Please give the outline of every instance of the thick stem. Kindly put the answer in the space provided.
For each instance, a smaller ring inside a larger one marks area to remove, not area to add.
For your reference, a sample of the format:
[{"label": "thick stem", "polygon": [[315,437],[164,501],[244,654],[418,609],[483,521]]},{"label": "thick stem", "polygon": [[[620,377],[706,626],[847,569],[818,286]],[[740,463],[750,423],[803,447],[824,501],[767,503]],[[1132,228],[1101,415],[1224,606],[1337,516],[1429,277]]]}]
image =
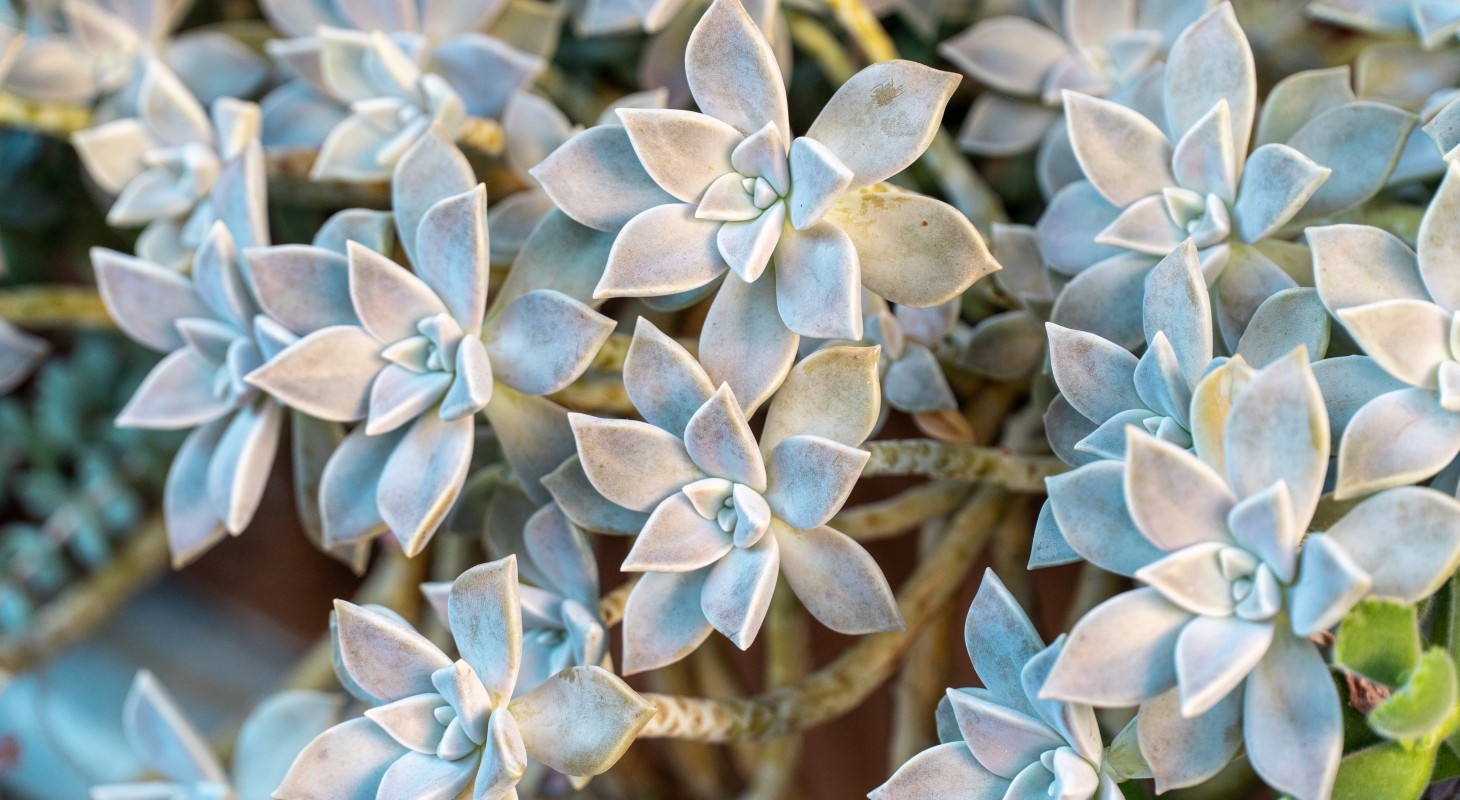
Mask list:
[{"label": "thick stem", "polygon": [[47,604],[22,633],[0,639],[0,684],[4,683],[8,673],[17,673],[36,666],[96,631],[132,597],[146,588],[166,572],[169,564],[169,549],[164,525],[160,519],[153,519],[139,529],[109,563]]},{"label": "thick stem", "polygon": [[1007,504],[1006,494],[984,487],[953,517],[948,535],[929,558],[924,559],[898,595],[906,629],[865,636],[828,665],[792,685],[750,698],[721,700],[645,693],[644,697],[660,710],[639,735],[644,738],[676,738],[715,742],[749,739],[764,740],[813,727],[843,714],[859,705],[888,677],[938,607],[948,603],[961,586]]},{"label": "thick stem", "polygon": [[629,595],[639,579],[640,575],[633,575],[626,581],[600,598],[599,609],[600,616],[606,625],[611,626],[621,621],[627,601]]},{"label": "thick stem", "polygon": [[859,541],[870,541],[888,538],[910,531],[930,519],[950,513],[959,506],[973,489],[964,481],[940,480],[919,484],[889,498],[844,509],[828,523],[832,527]]},{"label": "thick stem", "polygon": [[115,324],[108,313],[97,291],[92,287],[75,285],[43,284],[19,287],[0,291],[0,318],[22,328],[115,328]]},{"label": "thick stem", "polygon": [[[765,673],[767,689],[777,689],[793,684],[809,671],[811,664],[809,645],[808,616],[802,612],[789,586],[782,582],[775,592],[765,625],[766,655]],[[794,783],[796,767],[801,748],[801,734],[792,733],[767,742],[763,748],[748,789],[741,800],[777,800],[786,796]]]},{"label": "thick stem", "polygon": [[916,475],[937,478],[979,482],[1019,493],[1044,493],[1044,479],[1063,472],[1069,468],[1053,456],[1022,455],[1000,448],[924,439],[882,440],[866,443],[871,455],[861,477]]},{"label": "thick stem", "polygon": [[[937,743],[934,711],[949,681],[952,650],[950,634],[954,618],[952,601],[938,608],[903,662],[893,689],[894,708],[889,760],[891,769],[895,770],[915,754]],[[935,552],[946,531],[946,524],[936,519],[924,525],[919,535],[919,555],[925,558]]]},{"label": "thick stem", "polygon": [[92,118],[91,110],[83,106],[65,104],[30,99],[6,92],[0,92],[0,126],[27,129],[40,134],[61,138],[65,138],[90,126]]}]

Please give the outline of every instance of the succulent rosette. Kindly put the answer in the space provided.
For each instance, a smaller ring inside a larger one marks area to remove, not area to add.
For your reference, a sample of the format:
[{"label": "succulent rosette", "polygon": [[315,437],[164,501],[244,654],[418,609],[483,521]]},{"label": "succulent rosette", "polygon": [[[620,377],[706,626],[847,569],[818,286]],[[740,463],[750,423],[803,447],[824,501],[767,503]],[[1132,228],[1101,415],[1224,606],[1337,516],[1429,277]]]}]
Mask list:
[{"label": "succulent rosette", "polygon": [[529,291],[487,310],[489,264],[485,190],[443,130],[436,128],[400,159],[393,181],[395,227],[415,272],[356,242],[348,242],[346,259],[317,248],[280,253],[263,303],[327,324],[267,359],[248,375],[249,384],[265,388],[289,406],[325,420],[361,423],[345,438],[324,468],[319,498],[326,542],[358,542],[390,529],[409,555],[419,553],[440,525],[466,480],[475,441],[475,413],[485,411],[505,453],[530,494],[546,500],[546,491],[532,484],[573,453],[563,410],[540,396],[561,390],[580,375],[613,328],[612,321],[558,291]]},{"label": "succulent rosette", "polygon": [[1451,2],[1413,2],[1409,0],[1313,0],[1304,7],[1309,15],[1328,22],[1375,34],[1412,34],[1428,49],[1451,43],[1460,29],[1460,7]]},{"label": "succulent rosette", "polygon": [[1288,228],[1350,209],[1383,188],[1415,121],[1411,114],[1381,103],[1355,100],[1344,70],[1296,73],[1274,88],[1258,120],[1256,74],[1251,49],[1230,5],[1223,3],[1199,18],[1173,43],[1160,86],[1160,112],[1149,117],[1134,109],[1073,91],[1065,93],[1066,118],[1073,148],[1086,180],[1065,186],[1053,199],[1037,225],[1042,253],[1053,268],[1073,277],[1054,305],[1053,320],[1066,327],[1090,331],[1130,348],[1141,342],[1139,285],[1154,262],[1188,237],[1195,241],[1213,297],[1213,310],[1225,348],[1232,351],[1263,300],[1306,279],[1308,253],[1282,238]]},{"label": "succulent rosette", "polygon": [[268,79],[267,62],[243,43],[221,31],[203,29],[175,32],[193,6],[192,0],[60,0],[60,2],[7,4],[0,11],[0,22],[16,36],[7,37],[6,68],[2,82],[6,90],[29,98],[64,103],[88,104],[94,102],[105,117],[135,113],[137,77],[153,59],[162,60],[205,105],[226,97],[247,98]]},{"label": "succulent rosette", "polygon": [[[1189,238],[1164,258],[1146,277],[1143,295],[1143,329],[1148,345],[1139,359],[1121,346],[1094,335],[1048,323],[1051,371],[1061,393],[1051,404],[1045,416],[1046,430],[1055,453],[1074,467],[1100,459],[1124,459],[1127,426],[1133,425],[1182,448],[1192,448],[1190,402],[1197,385],[1214,364],[1212,310],[1195,245]],[[1302,345],[1313,360],[1322,358],[1328,346],[1329,318],[1315,289],[1296,286],[1269,297],[1254,316],[1235,351],[1250,367],[1261,368]]]},{"label": "succulent rosette", "polygon": [[[1041,698],[1040,691],[1063,647],[1063,636],[1047,648],[1027,616],[993,571],[987,571],[971,606],[964,628],[965,645],[983,688],[949,689],[939,708],[940,731],[957,732],[907,761],[887,782],[869,795],[872,800],[920,800],[931,797],[955,797],[982,800],[1046,796],[1063,800],[1119,800],[1124,796],[1117,784],[1128,777],[1109,762],[1092,706]],[[1132,743],[1119,741],[1113,747],[1132,748]]]},{"label": "succulent rosette", "polygon": [[813,617],[842,634],[899,629],[903,620],[881,569],[860,544],[825,524],[845,501],[870,455],[858,447],[871,431],[878,414],[877,348],[836,347],[816,352],[794,367],[771,401],[759,443],[749,427],[746,413],[727,383],[715,388],[710,377],[685,349],[641,318],[625,366],[626,389],[646,422],[571,415],[582,470],[601,500],[647,516],[622,569],[644,573],[630,594],[624,618],[624,671],[630,674],[673,663],[698,647],[713,628],[744,649],[756,638],[781,572]]},{"label": "succulent rosette", "polygon": [[533,170],[543,187],[565,213],[585,226],[617,233],[594,297],[675,298],[686,304],[717,290],[706,330],[754,350],[747,360],[761,372],[752,391],[735,385],[736,396],[753,408],[781,377],[800,336],[854,340],[862,338],[861,288],[904,306],[925,307],[942,304],[997,267],[971,223],[948,204],[918,194],[881,187],[880,182],[909,166],[930,142],[957,77],[902,60],[869,66],[841,87],[803,137],[791,136],[784,84],[767,41],[736,0],[716,0],[697,25],[685,56],[690,86],[701,111],[622,109],[623,128],[601,126],[577,135]]},{"label": "succulent rosette", "polygon": [[510,557],[471,568],[453,582],[448,601],[450,629],[461,658],[455,661],[396,616],[336,600],[336,633],[339,659],[350,680],[375,701],[364,716],[333,726],[306,746],[272,796],[281,800],[352,800],[359,797],[455,797],[459,794],[490,800],[516,797],[516,785],[534,761],[571,776],[595,776],[614,764],[656,710],[618,678],[597,666],[569,667],[527,693],[515,694],[523,648],[522,616],[515,559]]},{"label": "succulent rosette", "polygon": [[543,7],[498,32],[540,52],[528,52],[485,32],[502,16],[507,0],[473,0],[453,3],[377,0],[331,0],[307,3],[275,0],[261,4],[269,20],[289,38],[270,42],[269,52],[295,80],[276,89],[262,101],[266,147],[320,147],[311,175],[315,179],[361,182],[389,180],[396,161],[434,125],[441,125],[453,139],[462,132],[468,117],[499,119],[511,94],[528,86],[545,65],[543,58],[554,37],[558,14]]},{"label": "succulent rosette", "polygon": [[[608,657],[608,628],[599,613],[599,585],[597,561],[587,536],[552,503],[539,507],[521,491],[498,488],[485,514],[489,554],[498,559],[516,553],[522,580],[518,588],[523,627],[522,662],[515,691],[519,694],[534,688],[568,667],[579,666],[611,666]],[[449,582],[423,583],[422,591],[442,620],[448,620]]]},{"label": "succulent rosette", "polygon": [[879,297],[865,292],[862,304],[868,313],[864,328],[864,342],[880,346],[879,371],[881,376],[883,405],[876,430],[880,430],[886,419],[888,410],[893,409],[909,414],[919,429],[930,437],[953,441],[971,441],[972,431],[959,412],[957,400],[935,352],[958,327],[959,309],[957,300],[927,308],[891,307]]},{"label": "succulent rosette", "polygon": [[274,459],[286,409],[244,379],[249,373],[295,340],[296,334],[266,314],[241,250],[269,243],[262,154],[256,140],[221,168],[209,200],[216,218],[203,240],[188,275],[149,261],[96,247],[91,254],[101,298],[122,331],[147,347],[168,354],[148,375],[116,420],[121,426],[164,429],[193,429],[172,462],[164,495],[163,509],[174,565],[187,564],[227,534],[237,535],[247,527],[257,509]]},{"label": "succulent rosette", "polygon": [[1138,108],[1147,100],[1141,92],[1177,36],[1213,4],[1213,0],[1077,0],[1037,6],[1028,17],[1010,14],[988,17],[939,45],[939,53],[988,88],[978,96],[963,125],[958,141],[966,151],[983,156],[1010,156],[1037,150],[1036,170],[1040,188],[1048,196],[1082,177],[1064,125],[1062,92],[1068,89]]},{"label": "succulent rosette", "polygon": [[1237,357],[1209,373],[1193,394],[1193,453],[1135,427],[1128,429],[1127,462],[1100,462],[1049,480],[1050,506],[1071,546],[1097,565],[1145,584],[1100,604],[1075,625],[1039,696],[1100,706],[1137,706],[1140,747],[1161,791],[1202,782],[1217,773],[1244,745],[1251,765],[1270,786],[1300,799],[1329,797],[1344,745],[1341,702],[1313,637],[1333,627],[1363,597],[1384,597],[1410,604],[1436,591],[1460,561],[1460,503],[1437,491],[1409,486],[1379,493],[1352,507],[1328,509],[1316,518],[1329,460],[1329,424],[1317,383],[1301,348],[1256,372]]},{"label": "succulent rosette", "polygon": [[1390,233],[1368,226],[1340,225],[1309,229],[1319,293],[1328,308],[1369,358],[1351,361],[1341,383],[1348,396],[1359,400],[1343,428],[1338,453],[1336,496],[1347,498],[1430,478],[1451,463],[1460,452],[1460,345],[1456,338],[1456,312],[1460,305],[1454,273],[1454,254],[1460,241],[1451,230],[1460,212],[1460,180],[1453,165],[1424,215],[1415,251]]},{"label": "succulent rosette", "polygon": [[114,120],[76,133],[71,140],[86,169],[98,186],[116,197],[106,217],[109,224],[120,227],[146,226],[136,244],[138,257],[183,270],[218,217],[209,196],[224,164],[258,139],[260,120],[258,106],[226,97],[214,103],[211,121],[207,111],[165,64],[155,59],[147,62],[137,96],[137,116]]},{"label": "succulent rosette", "polygon": [[151,777],[139,781],[92,786],[90,800],[212,800],[220,797],[241,800],[269,800],[299,752],[317,735],[338,722],[342,703],[339,696],[316,691],[294,690],[277,693],[260,703],[242,723],[234,749],[232,775],[220,764],[208,741],[192,724],[170,694],[150,672],[138,672],[123,708],[123,729],[126,740]]}]

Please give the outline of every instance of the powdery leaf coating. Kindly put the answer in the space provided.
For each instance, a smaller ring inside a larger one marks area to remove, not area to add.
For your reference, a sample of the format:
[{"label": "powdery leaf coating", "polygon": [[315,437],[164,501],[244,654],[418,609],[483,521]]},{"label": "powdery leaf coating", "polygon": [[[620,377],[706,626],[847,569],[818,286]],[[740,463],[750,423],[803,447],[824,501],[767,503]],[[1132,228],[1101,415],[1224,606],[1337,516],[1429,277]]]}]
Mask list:
[{"label": "powdery leaf coating", "polygon": [[275,797],[294,799],[416,796],[440,790],[452,796],[467,789],[476,796],[510,796],[531,760],[574,775],[595,775],[611,767],[655,710],[621,681],[596,665],[567,668],[534,689],[513,697],[521,657],[522,615],[514,556],[468,569],[449,589],[448,614],[451,630],[465,660],[453,662],[411,627],[393,616],[338,601],[337,644],[350,678],[365,679],[372,707],[365,716],[327,730],[306,747],[275,792]]}]

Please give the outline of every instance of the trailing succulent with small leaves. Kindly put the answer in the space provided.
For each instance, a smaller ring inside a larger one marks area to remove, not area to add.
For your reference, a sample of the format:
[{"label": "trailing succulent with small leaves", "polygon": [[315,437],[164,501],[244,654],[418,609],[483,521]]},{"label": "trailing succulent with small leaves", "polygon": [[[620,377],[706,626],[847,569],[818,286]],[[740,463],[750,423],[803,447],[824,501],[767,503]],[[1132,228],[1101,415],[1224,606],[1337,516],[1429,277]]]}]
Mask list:
[{"label": "trailing succulent with small leaves", "polygon": [[[799,731],[848,711],[896,673],[896,763],[861,790],[876,800],[1110,800],[1203,786],[1244,798],[1266,789],[1297,800],[1417,800],[1460,773],[1460,106],[1460,3],[1395,0],[1308,0],[1280,20],[1257,0],[1017,0],[992,11],[942,0],[263,0],[252,24],[237,26],[240,7],[167,0],[67,0],[0,7],[0,122],[60,135],[117,237],[88,245],[97,306],[153,359],[122,349],[115,334],[61,332],[84,286],[1,289],[0,450],[0,633],[46,636],[54,598],[109,584],[108,564],[154,503],[175,569],[278,515],[281,475],[312,545],[368,577],[359,595],[315,616],[330,632],[296,679],[325,685],[272,695],[247,718],[224,759],[150,672],[139,673],[122,711],[125,737],[146,775],[93,788],[94,800],[490,800],[559,795],[634,796],[659,750],[599,782],[641,738],[763,742],[746,797],[789,797]],[[934,638],[985,546],[993,549],[962,630],[979,687],[925,692],[947,665]],[[1065,631],[1046,630],[1042,568],[1073,563],[1082,577]],[[730,698],[723,639],[766,658],[764,692]],[[801,616],[855,642],[809,673]],[[14,261],[33,259],[43,235],[4,229],[0,243]],[[883,556],[899,547],[919,562],[910,574]],[[882,487],[879,475],[928,479]]]}]

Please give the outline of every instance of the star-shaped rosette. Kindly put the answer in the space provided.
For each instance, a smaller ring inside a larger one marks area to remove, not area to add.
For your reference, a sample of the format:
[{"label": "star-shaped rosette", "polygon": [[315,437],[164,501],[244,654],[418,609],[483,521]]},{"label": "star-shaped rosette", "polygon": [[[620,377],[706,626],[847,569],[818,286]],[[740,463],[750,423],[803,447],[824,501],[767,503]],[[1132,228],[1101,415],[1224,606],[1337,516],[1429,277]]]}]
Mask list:
[{"label": "star-shaped rosette", "polygon": [[471,568],[454,581],[448,601],[450,628],[461,658],[455,661],[394,615],[336,600],[336,628],[340,660],[351,681],[376,701],[364,715],[324,731],[305,748],[273,795],[280,800],[354,800],[361,797],[468,797],[489,800],[517,797],[515,787],[533,761],[571,776],[593,776],[609,769],[656,710],[618,678],[597,666],[568,668],[526,693],[515,694],[521,661],[523,630],[515,559],[510,557]]},{"label": "star-shaped rosette", "polygon": [[540,397],[563,389],[582,373],[613,328],[613,321],[557,291],[528,291],[486,313],[489,267],[485,193],[462,154],[439,127],[419,141],[397,164],[393,185],[396,232],[415,272],[362,245],[350,242],[347,259],[302,256],[294,266],[293,282],[280,276],[266,302],[284,306],[308,303],[342,321],[314,332],[272,357],[248,376],[249,383],[266,389],[288,405],[324,420],[361,423],[344,440],[326,465],[319,494],[326,542],[358,542],[390,529],[410,556],[421,551],[450,509],[466,478],[474,446],[476,412],[485,411],[506,456],[531,495],[548,499],[536,481],[574,452],[563,409]]},{"label": "star-shaped rosette", "polygon": [[209,199],[217,218],[199,248],[189,276],[158,264],[98,247],[91,252],[101,298],[120,329],[141,344],[168,355],[151,371],[116,420],[126,428],[193,429],[171,463],[162,506],[175,566],[181,566],[198,556],[228,533],[238,535],[248,526],[259,504],[273,461],[285,414],[282,406],[245,380],[246,375],[292,343],[297,335],[264,313],[250,272],[239,250],[268,244],[263,156],[256,141],[222,168]]},{"label": "star-shaped rosette", "polygon": [[1120,800],[1123,796],[1117,783],[1125,777],[1108,765],[1094,709],[1088,705],[1043,699],[1038,694],[1062,649],[1063,637],[1047,648],[1025,613],[992,571],[986,571],[963,628],[966,648],[984,689],[949,689],[939,709],[941,735],[944,717],[950,715],[955,736],[912,757],[882,786],[868,795],[873,800],[920,800],[931,797],[954,797],[981,800],[1046,796],[1063,800]]},{"label": "star-shaped rosette", "polygon": [[1074,0],[1044,8],[1030,18],[1012,15],[990,16],[939,45],[939,53],[988,88],[977,96],[960,132],[959,143],[969,152],[986,156],[1013,156],[1037,149],[1036,168],[1040,188],[1047,196],[1082,177],[1064,125],[1061,94],[1065,88],[1133,107],[1144,101],[1139,92],[1178,35],[1213,4],[1210,0]]},{"label": "star-shaped rosette", "polygon": [[256,105],[225,97],[214,103],[212,119],[183,83],[160,60],[148,60],[137,95],[137,116],[114,120],[73,134],[72,142],[88,173],[100,188],[116,196],[107,216],[108,224],[119,227],[146,226],[136,245],[137,255],[150,261],[183,270],[218,217],[209,198],[224,163],[237,155],[259,136],[260,114]]},{"label": "star-shaped rosette", "polygon": [[227,97],[250,97],[268,79],[268,63],[247,45],[218,29],[197,28],[176,34],[192,4],[175,0],[63,0],[49,3],[6,3],[0,14],[3,24],[25,34],[9,41],[16,46],[6,52],[12,60],[2,80],[6,90],[34,99],[67,104],[97,105],[98,115],[106,119],[135,114],[137,78],[154,58],[162,60],[205,105]]},{"label": "star-shaped rosette", "polygon": [[1415,121],[1412,114],[1381,103],[1355,100],[1345,70],[1299,72],[1274,88],[1258,119],[1256,73],[1251,49],[1230,5],[1224,2],[1198,19],[1175,41],[1157,87],[1162,102],[1148,113],[1072,91],[1065,92],[1066,117],[1073,148],[1086,180],[1068,185],[1054,197],[1038,225],[1041,249],[1052,268],[1072,277],[1053,309],[1053,320],[1065,327],[1090,331],[1132,349],[1140,343],[1140,283],[1153,263],[1188,237],[1196,243],[1214,300],[1213,311],[1227,352],[1234,349],[1262,301],[1307,279],[1308,254],[1284,238],[1300,222],[1330,216],[1361,204],[1384,186]]},{"label": "star-shaped rosette", "polygon": [[1329,423],[1312,371],[1301,348],[1257,372],[1236,358],[1212,371],[1197,388],[1192,404],[1194,453],[1133,427],[1128,429],[1127,463],[1101,462],[1048,480],[1052,511],[1073,549],[1106,570],[1133,577],[1145,585],[1102,603],[1075,625],[1039,697],[1104,706],[1139,706],[1139,739],[1160,791],[1197,784],[1212,777],[1244,746],[1253,768],[1273,788],[1302,800],[1328,797],[1344,746],[1340,698],[1313,637],[1336,626],[1359,599],[1379,596],[1413,604],[1436,591],[1460,562],[1460,503],[1438,491],[1413,487],[1391,489],[1347,509],[1335,508],[1315,522],[1329,459]]},{"label": "star-shaped rosette", "polygon": [[1315,278],[1324,303],[1369,358],[1350,360],[1334,390],[1356,399],[1339,444],[1336,495],[1345,498],[1428,479],[1446,467],[1460,454],[1460,321],[1460,283],[1454,276],[1460,237],[1453,231],[1460,212],[1460,167],[1452,166],[1422,219],[1416,251],[1388,232],[1367,226],[1341,225],[1309,229],[1307,234],[1314,252]]},{"label": "star-shaped rosette", "polygon": [[854,634],[901,628],[903,620],[881,569],[859,544],[825,524],[845,501],[870,455],[858,447],[870,432],[878,416],[877,348],[837,347],[816,352],[794,367],[770,404],[759,444],[732,389],[725,383],[716,389],[709,376],[685,349],[641,318],[625,364],[625,385],[645,421],[602,419],[576,414],[571,417],[583,472],[604,501],[647,516],[622,569],[644,573],[629,597],[624,620],[624,670],[631,674],[675,662],[699,646],[714,628],[747,649],[759,631],[780,573],[813,616],[835,631]]},{"label": "star-shaped rosette", "polygon": [[[1139,358],[1120,346],[1094,335],[1048,323],[1051,371],[1061,394],[1050,404],[1044,420],[1054,453],[1075,467],[1099,459],[1124,459],[1127,426],[1135,425],[1164,440],[1185,448],[1192,447],[1190,409],[1193,390],[1213,364],[1213,324],[1210,302],[1194,242],[1189,238],[1164,258],[1146,277],[1143,295],[1143,327],[1148,346]],[[1322,358],[1328,345],[1329,318],[1314,288],[1294,287],[1273,295],[1260,306],[1235,350],[1249,366],[1259,368],[1303,345],[1314,358]]]},{"label": "star-shaped rosette", "polygon": [[[518,588],[523,624],[522,664],[515,692],[529,691],[561,671],[572,666],[611,666],[608,657],[608,627],[599,614],[599,587],[597,559],[584,531],[572,523],[553,502],[540,507],[518,489],[497,488],[486,512],[486,535],[489,554],[495,558],[515,554],[522,580]],[[443,621],[448,620],[449,582],[423,583],[422,591]]]},{"label": "star-shaped rosette", "polygon": [[[597,127],[575,137],[533,170],[558,207],[583,225],[617,233],[595,297],[674,297],[690,303],[719,287],[706,328],[762,355],[750,360],[769,372],[781,368],[799,336],[856,340],[862,337],[861,287],[900,304],[924,308],[945,302],[997,267],[971,223],[947,203],[879,184],[911,164],[930,142],[958,77],[903,60],[870,66],[843,85],[802,138],[790,133],[785,86],[768,43],[737,0],[717,0],[699,21],[685,57],[690,85],[701,112],[620,109],[623,128]],[[736,387],[737,395],[754,406],[760,397]]]},{"label": "star-shaped rosette", "polygon": [[[350,181],[388,181],[395,162],[434,124],[443,125],[454,138],[469,116],[496,120],[513,92],[526,88],[545,65],[544,54],[555,43],[560,11],[535,8],[499,30],[491,26],[499,22],[508,3],[503,0],[464,0],[446,3],[411,0],[324,0],[302,4],[291,0],[265,0],[263,10],[274,26],[291,38],[270,41],[268,51],[293,80],[272,91],[263,101],[265,146],[321,148],[311,177]],[[483,31],[490,29],[540,53],[528,52]]]},{"label": "star-shaped rosette", "polygon": [[313,738],[340,720],[340,696],[305,690],[284,691],[266,699],[243,721],[234,748],[232,776],[219,762],[209,742],[191,723],[170,694],[152,674],[143,670],[136,676],[123,707],[123,732],[126,740],[150,776],[145,780],[92,786],[90,800],[214,800],[219,797],[240,800],[269,800],[296,757]]}]

